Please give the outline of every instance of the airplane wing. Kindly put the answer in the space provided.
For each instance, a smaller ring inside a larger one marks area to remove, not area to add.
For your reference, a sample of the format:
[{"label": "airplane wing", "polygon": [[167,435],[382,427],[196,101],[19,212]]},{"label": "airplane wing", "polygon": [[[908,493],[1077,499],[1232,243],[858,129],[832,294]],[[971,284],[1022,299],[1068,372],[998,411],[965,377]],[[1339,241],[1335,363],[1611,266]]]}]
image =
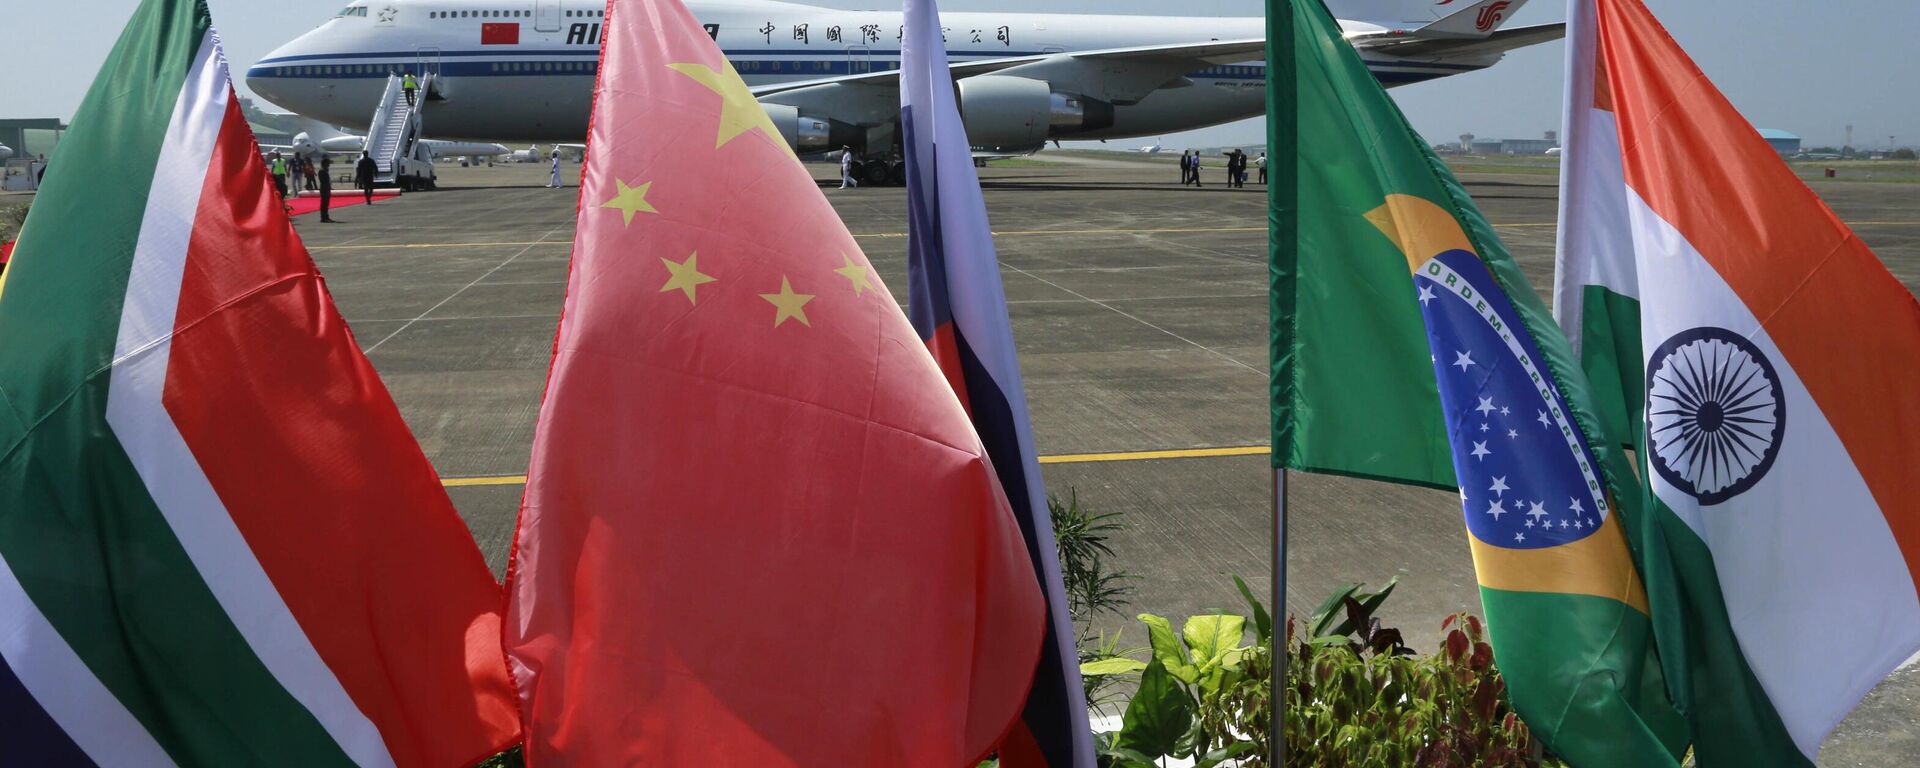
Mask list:
[{"label": "airplane wing", "polygon": [[[1006,56],[989,60],[952,61],[947,68],[956,80],[1021,68],[1021,75],[1040,77],[1068,69],[1082,69],[1097,61],[1126,61],[1151,65],[1155,72],[1173,69],[1172,75],[1157,75],[1152,86],[1159,86],[1174,77],[1218,63],[1259,60],[1267,51],[1267,41],[1264,37],[1247,40],[1211,40],[1126,48],[1106,48],[1030,56]],[[900,82],[900,69],[880,69],[871,73],[767,84],[751,88],[757,99],[812,88],[850,84],[872,84],[894,89]]]},{"label": "airplane wing", "polygon": [[1452,39],[1405,36],[1357,38],[1351,41],[1356,48],[1362,51],[1415,59],[1476,57],[1500,54],[1514,49],[1559,39],[1565,36],[1565,23],[1556,23],[1498,30],[1482,38]]}]

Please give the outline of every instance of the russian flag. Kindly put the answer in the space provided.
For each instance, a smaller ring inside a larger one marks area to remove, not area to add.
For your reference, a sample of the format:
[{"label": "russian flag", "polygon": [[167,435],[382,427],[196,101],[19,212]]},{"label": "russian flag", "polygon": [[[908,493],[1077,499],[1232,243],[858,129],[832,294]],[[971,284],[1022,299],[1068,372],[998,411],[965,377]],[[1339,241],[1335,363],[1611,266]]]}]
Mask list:
[{"label": "russian flag", "polygon": [[957,106],[935,0],[906,0],[900,87],[908,187],[910,318],[970,415],[1018,519],[1049,605],[1048,633],[1021,722],[1011,728],[1000,749],[1001,766],[1093,767],[1095,756],[1070,619],[996,255],[970,147]]}]

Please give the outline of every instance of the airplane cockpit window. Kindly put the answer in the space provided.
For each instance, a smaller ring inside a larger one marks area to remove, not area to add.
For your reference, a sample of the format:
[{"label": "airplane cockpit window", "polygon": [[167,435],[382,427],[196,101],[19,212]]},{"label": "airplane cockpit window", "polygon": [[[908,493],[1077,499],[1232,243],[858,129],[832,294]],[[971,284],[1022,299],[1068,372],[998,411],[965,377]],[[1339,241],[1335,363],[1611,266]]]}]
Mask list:
[{"label": "airplane cockpit window", "polygon": [[338,17],[363,17],[367,16],[367,8],[364,6],[349,6],[339,11]]}]

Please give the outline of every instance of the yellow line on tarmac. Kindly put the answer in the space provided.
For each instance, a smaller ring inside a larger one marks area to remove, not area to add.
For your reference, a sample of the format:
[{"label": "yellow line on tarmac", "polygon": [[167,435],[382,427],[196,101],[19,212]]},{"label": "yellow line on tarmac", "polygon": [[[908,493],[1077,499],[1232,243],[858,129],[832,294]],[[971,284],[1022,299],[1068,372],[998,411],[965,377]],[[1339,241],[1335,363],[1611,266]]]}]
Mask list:
[{"label": "yellow line on tarmac", "polygon": [[1231,447],[1125,452],[1042,456],[1037,460],[1042,464],[1063,464],[1170,459],[1264,455],[1270,452],[1270,446]]},{"label": "yellow line on tarmac", "polygon": [[[1067,464],[1130,461],[1263,455],[1270,453],[1269,446],[1238,446],[1230,447],[1080,454],[1071,454],[1043,456],[1038,459],[1040,464]],[[442,482],[445,487],[518,486],[526,484],[527,479],[524,475],[445,478]]]}]

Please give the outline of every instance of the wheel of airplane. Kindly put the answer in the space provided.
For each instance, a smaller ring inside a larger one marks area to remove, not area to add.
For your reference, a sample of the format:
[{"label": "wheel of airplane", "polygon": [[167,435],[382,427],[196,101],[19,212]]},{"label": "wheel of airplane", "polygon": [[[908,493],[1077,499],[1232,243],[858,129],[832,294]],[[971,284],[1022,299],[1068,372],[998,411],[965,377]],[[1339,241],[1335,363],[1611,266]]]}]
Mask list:
[{"label": "wheel of airplane", "polygon": [[863,170],[865,184],[869,186],[884,186],[888,184],[891,176],[887,163],[879,161],[867,162]]},{"label": "wheel of airplane", "polygon": [[892,185],[899,186],[905,186],[907,182],[907,172],[905,163],[892,163],[889,169],[889,180]]}]

